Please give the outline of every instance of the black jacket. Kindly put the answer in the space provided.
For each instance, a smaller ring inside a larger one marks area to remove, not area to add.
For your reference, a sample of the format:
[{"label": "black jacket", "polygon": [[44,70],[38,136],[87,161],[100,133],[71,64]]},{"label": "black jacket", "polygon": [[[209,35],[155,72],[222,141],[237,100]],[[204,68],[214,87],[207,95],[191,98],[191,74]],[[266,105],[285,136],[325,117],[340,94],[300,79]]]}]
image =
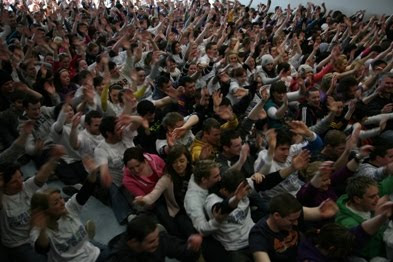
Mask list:
[{"label": "black jacket", "polygon": [[129,248],[127,244],[127,240],[125,234],[121,235],[118,240],[114,245],[106,261],[109,262],[165,262],[165,257],[173,258],[177,259],[181,261],[196,261],[200,254],[187,250],[187,243],[175,237],[171,236],[165,232],[160,233],[159,245],[155,252],[151,253],[137,253],[133,251]]}]

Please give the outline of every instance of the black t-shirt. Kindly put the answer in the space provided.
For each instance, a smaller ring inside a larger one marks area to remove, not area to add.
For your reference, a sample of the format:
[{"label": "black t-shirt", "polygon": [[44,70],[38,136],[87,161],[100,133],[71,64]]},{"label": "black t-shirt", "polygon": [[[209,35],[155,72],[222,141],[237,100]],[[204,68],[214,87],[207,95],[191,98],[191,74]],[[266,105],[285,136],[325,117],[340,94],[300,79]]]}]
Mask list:
[{"label": "black t-shirt", "polygon": [[[296,261],[297,249],[298,245],[300,241],[300,233],[297,227],[294,226],[291,231],[287,231],[273,232],[266,223],[267,217],[262,219],[251,229],[249,237],[249,248],[252,253],[257,252],[266,252],[269,256],[270,260],[276,262],[282,262]],[[303,212],[299,218],[299,224],[302,224],[303,218]]]}]

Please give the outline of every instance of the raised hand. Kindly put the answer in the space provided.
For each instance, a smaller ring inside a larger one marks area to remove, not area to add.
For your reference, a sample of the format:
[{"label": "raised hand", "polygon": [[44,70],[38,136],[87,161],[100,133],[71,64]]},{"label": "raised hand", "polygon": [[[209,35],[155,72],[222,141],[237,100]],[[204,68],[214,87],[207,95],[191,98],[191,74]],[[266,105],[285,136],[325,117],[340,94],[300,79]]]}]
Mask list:
[{"label": "raised hand", "polygon": [[173,133],[174,132],[167,132],[166,135],[166,139],[169,147],[173,147],[175,145],[175,141],[176,139]]},{"label": "raised hand", "polygon": [[353,126],[353,130],[351,135],[348,138],[346,144],[346,149],[347,151],[351,151],[357,144],[359,139],[360,132],[362,128],[360,124],[359,123],[355,123]]},{"label": "raised hand", "polygon": [[228,214],[222,214],[220,209],[217,206],[213,208],[212,213],[214,218],[217,222],[221,223],[227,218]]},{"label": "raised hand", "polygon": [[304,137],[310,137],[314,134],[312,132],[307,126],[304,122],[300,121],[292,121],[288,123],[289,128],[290,126],[290,131],[296,134],[300,135]]},{"label": "raised hand", "polygon": [[28,120],[26,121],[21,125],[20,134],[27,135],[31,134],[34,128],[34,123],[36,123],[32,120]]},{"label": "raised hand", "polygon": [[116,129],[120,129],[121,130],[125,128],[127,126],[131,124],[133,120],[133,116],[124,114],[120,116],[119,116],[116,122]]},{"label": "raised hand", "polygon": [[322,186],[323,180],[330,176],[334,170],[333,167],[334,162],[330,161],[324,161],[319,168],[317,173],[313,176],[310,182],[315,188],[321,188]]},{"label": "raised hand", "polygon": [[214,107],[219,107],[222,101],[223,97],[223,96],[220,90],[218,90],[214,92],[212,96],[213,102]]},{"label": "raised hand", "polygon": [[178,139],[184,136],[184,135],[188,130],[188,129],[182,126],[183,127],[176,128],[173,130],[172,135],[177,139]]},{"label": "raised hand", "polygon": [[187,249],[195,252],[199,251],[200,248],[203,240],[203,237],[199,234],[193,234],[188,238],[187,243]]},{"label": "raised hand", "polygon": [[259,92],[261,99],[261,100],[266,101],[269,99],[269,95],[268,91],[270,87],[270,85],[265,85],[261,87],[259,91]]},{"label": "raised hand", "polygon": [[319,208],[321,218],[324,219],[331,218],[331,217],[335,216],[338,211],[339,210],[337,205],[333,200],[329,199],[327,199],[320,204],[318,208]]},{"label": "raised hand", "polygon": [[79,127],[79,125],[81,121],[82,114],[83,113],[79,112],[73,116],[72,121],[72,128],[76,128],[78,125]]},{"label": "raised hand", "polygon": [[48,221],[48,217],[46,215],[44,210],[32,210],[31,220],[30,222],[33,228],[34,227],[35,227],[41,230],[47,228]]},{"label": "raised hand", "polygon": [[240,160],[241,158],[244,162],[246,160],[250,151],[250,148],[248,144],[246,142],[244,145],[243,143],[240,153]]},{"label": "raised hand", "polygon": [[340,103],[335,101],[330,95],[327,99],[327,106],[330,112],[331,112],[336,115],[336,113],[337,115],[340,109],[339,106]]},{"label": "raised hand", "polygon": [[251,189],[251,187],[249,185],[246,181],[242,181],[238,186],[234,194],[235,198],[239,201],[246,197],[249,193]]},{"label": "raised hand", "polygon": [[251,178],[256,184],[260,184],[263,180],[264,178],[265,180],[265,175],[264,175],[260,173],[254,173],[251,177]]},{"label": "raised hand", "polygon": [[66,151],[64,146],[57,144],[56,144],[52,146],[50,150],[50,156],[53,158],[58,160],[59,159],[66,154]]},{"label": "raised hand", "polygon": [[88,173],[90,174],[98,171],[98,167],[99,167],[95,161],[92,157],[86,155],[82,158],[82,162],[84,167],[87,172]]},{"label": "raised hand", "polygon": [[382,201],[379,201],[375,210],[375,215],[384,215],[387,217],[391,217],[393,214],[393,203],[391,200],[390,202],[388,198],[381,198]]},{"label": "raised hand", "polygon": [[393,103],[388,103],[390,104],[386,104],[381,111],[383,113],[391,113],[393,109]]},{"label": "raised hand", "polygon": [[277,133],[275,129],[269,129],[266,134],[266,137],[268,141],[269,150],[274,150],[276,148],[277,138]]},{"label": "raised hand", "polygon": [[310,158],[310,154],[308,150],[302,150],[299,154],[292,158],[292,162],[291,165],[295,170],[299,170],[303,169],[308,165]]},{"label": "raised hand", "polygon": [[44,88],[46,92],[50,95],[54,95],[56,92],[56,91],[55,87],[53,83],[48,82],[44,84]]}]

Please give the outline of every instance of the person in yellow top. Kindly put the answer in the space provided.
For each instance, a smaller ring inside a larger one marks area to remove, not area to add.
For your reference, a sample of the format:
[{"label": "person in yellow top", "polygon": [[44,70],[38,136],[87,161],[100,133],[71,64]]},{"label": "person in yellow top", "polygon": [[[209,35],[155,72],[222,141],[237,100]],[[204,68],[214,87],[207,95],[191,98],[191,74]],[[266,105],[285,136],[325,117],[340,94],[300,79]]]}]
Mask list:
[{"label": "person in yellow top", "polygon": [[203,123],[203,127],[201,131],[197,134],[190,148],[192,158],[193,162],[200,160],[214,158],[215,153],[218,151],[219,144],[221,131],[220,128],[220,123],[216,119],[212,118],[207,118]]}]

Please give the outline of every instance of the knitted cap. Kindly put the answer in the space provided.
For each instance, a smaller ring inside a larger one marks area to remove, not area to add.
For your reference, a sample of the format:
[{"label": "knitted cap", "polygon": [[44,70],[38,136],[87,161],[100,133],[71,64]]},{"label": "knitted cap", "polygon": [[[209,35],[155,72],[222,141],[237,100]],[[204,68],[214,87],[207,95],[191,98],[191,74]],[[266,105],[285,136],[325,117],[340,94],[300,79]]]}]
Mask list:
[{"label": "knitted cap", "polygon": [[262,56],[261,60],[261,64],[262,66],[266,66],[268,64],[273,63],[274,59],[273,58],[270,54],[266,54]]},{"label": "knitted cap", "polygon": [[310,72],[313,72],[313,70],[311,66],[305,64],[301,65],[298,69],[298,73],[302,75]]}]

